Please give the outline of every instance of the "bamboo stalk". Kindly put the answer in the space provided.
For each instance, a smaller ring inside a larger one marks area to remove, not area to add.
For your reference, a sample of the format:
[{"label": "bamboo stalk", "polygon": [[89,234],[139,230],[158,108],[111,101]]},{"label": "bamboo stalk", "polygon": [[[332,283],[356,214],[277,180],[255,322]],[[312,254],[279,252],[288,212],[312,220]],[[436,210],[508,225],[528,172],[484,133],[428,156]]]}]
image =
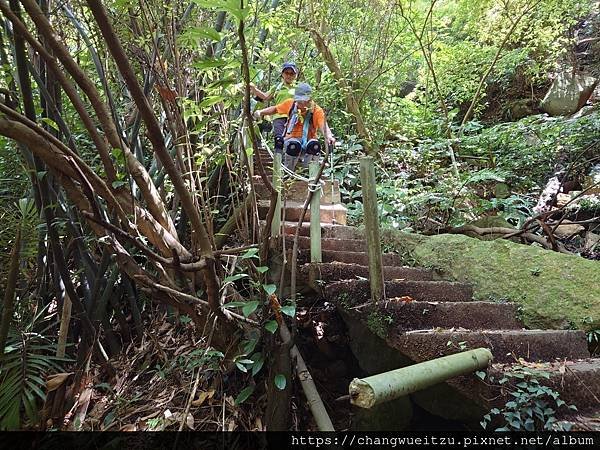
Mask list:
[{"label": "bamboo stalk", "polygon": [[485,347],[443,357],[361,379],[356,378],[350,383],[349,390],[351,403],[363,408],[371,408],[376,405],[416,392],[454,377],[472,372],[487,367],[493,357],[491,351]]},{"label": "bamboo stalk", "polygon": [[[309,371],[296,345],[293,345],[290,350],[290,354],[295,363],[295,369],[308,402],[309,407],[317,425],[319,431],[335,431],[334,427],[322,401]],[[279,331],[283,342],[289,342],[292,337],[285,323],[282,320],[279,325]]]}]

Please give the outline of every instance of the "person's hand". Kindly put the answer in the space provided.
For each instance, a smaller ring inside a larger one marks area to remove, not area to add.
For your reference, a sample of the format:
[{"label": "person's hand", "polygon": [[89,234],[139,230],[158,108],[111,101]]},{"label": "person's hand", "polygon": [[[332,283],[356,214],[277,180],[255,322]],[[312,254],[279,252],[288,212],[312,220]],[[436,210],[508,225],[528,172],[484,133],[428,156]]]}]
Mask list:
[{"label": "person's hand", "polygon": [[334,146],[336,142],[336,140],[334,136],[333,135],[329,135],[327,138],[328,145],[330,146]]},{"label": "person's hand", "polygon": [[260,110],[255,110],[253,114],[253,118],[257,121],[260,121],[262,118]]}]

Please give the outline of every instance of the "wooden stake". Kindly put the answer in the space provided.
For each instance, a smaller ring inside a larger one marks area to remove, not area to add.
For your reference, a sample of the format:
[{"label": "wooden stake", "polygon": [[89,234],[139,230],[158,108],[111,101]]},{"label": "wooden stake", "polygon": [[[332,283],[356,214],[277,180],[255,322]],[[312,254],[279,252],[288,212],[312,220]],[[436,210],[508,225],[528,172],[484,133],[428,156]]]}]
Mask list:
[{"label": "wooden stake", "polygon": [[281,174],[282,154],[280,153],[275,153],[273,160],[273,186],[277,193],[277,199],[274,216],[271,225],[271,236],[276,237],[280,236],[281,232],[281,218],[282,214],[281,205],[282,178]]},{"label": "wooden stake", "polygon": [[320,164],[316,162],[311,162],[309,165],[309,189],[314,189],[310,204],[310,231],[311,253],[311,263],[322,263],[321,240],[320,209],[320,183],[318,184],[319,190],[315,189],[314,185],[318,185],[316,179],[320,168]]},{"label": "wooden stake", "polygon": [[373,157],[368,156],[360,158],[360,165],[362,189],[364,214],[364,220],[366,231],[369,266],[369,274],[371,294],[372,301],[376,302],[381,299],[385,299],[385,289],[383,273],[382,253],[381,246],[376,190],[376,183]]}]

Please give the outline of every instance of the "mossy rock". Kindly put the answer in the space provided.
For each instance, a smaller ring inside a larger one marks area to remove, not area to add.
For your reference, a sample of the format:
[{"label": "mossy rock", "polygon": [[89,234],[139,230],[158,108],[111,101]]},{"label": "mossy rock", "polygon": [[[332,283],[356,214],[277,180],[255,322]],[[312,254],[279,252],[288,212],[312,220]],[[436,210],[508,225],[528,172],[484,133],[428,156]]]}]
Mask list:
[{"label": "mossy rock", "polygon": [[587,330],[600,328],[600,265],[594,261],[550,251],[536,246],[528,246],[504,240],[482,241],[461,235],[420,236],[394,231],[382,232],[387,245],[395,249],[416,265],[437,270],[446,279],[473,284],[475,300],[484,301],[509,301],[520,305],[524,324],[530,328],[554,329],[573,328]]}]

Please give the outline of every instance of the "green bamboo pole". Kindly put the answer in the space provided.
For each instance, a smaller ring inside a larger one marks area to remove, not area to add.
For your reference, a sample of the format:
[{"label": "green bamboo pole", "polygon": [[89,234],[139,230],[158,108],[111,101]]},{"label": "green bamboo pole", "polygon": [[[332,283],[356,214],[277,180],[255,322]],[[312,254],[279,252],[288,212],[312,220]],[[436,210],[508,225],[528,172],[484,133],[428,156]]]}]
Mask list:
[{"label": "green bamboo pole", "polygon": [[443,357],[376,375],[361,379],[355,379],[350,383],[349,390],[351,403],[363,408],[370,408],[376,405],[413,393],[451,378],[485,368],[492,361],[492,354],[488,348],[480,348]]},{"label": "green bamboo pole", "polygon": [[[317,189],[312,196],[310,206],[310,226],[311,263],[318,263],[322,262],[321,241],[320,209],[320,193]],[[309,189],[316,189],[310,185],[314,185],[321,165],[317,162],[309,162]],[[320,184],[318,186],[320,190]]]},{"label": "green bamboo pole", "polygon": [[273,218],[271,225],[271,237],[278,237],[281,233],[281,219],[282,215],[281,204],[282,178],[281,174],[282,154],[280,153],[275,153],[273,159],[273,185],[274,189],[278,192],[276,206]]},{"label": "green bamboo pole", "polygon": [[366,230],[371,296],[372,301],[375,302],[385,298],[385,291],[380,234],[376,190],[376,183],[373,157],[368,156],[360,158],[360,166],[365,226]]}]

